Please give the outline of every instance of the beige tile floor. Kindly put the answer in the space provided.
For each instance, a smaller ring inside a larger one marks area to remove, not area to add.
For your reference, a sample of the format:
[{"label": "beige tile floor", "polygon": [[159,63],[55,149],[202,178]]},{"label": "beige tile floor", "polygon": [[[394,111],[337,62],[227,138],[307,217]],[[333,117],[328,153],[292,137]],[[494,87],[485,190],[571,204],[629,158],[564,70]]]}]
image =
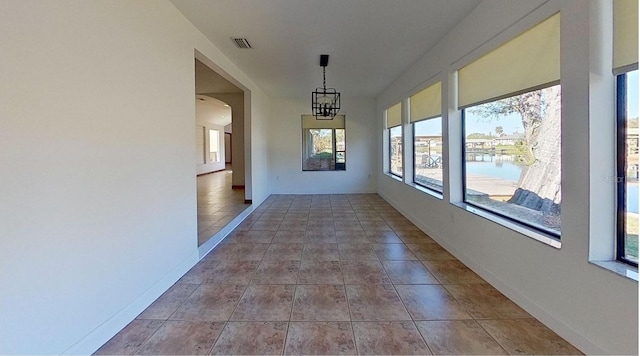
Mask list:
[{"label": "beige tile floor", "polygon": [[243,211],[250,206],[244,203],[244,189],[231,189],[232,183],[232,172],[228,166],[227,170],[203,175],[197,177],[198,233],[198,243],[200,246],[219,231]]},{"label": "beige tile floor", "polygon": [[578,350],[531,316],[462,264],[375,194],[355,195],[271,196],[217,247],[136,319],[102,347],[96,354],[439,354],[581,354]]}]

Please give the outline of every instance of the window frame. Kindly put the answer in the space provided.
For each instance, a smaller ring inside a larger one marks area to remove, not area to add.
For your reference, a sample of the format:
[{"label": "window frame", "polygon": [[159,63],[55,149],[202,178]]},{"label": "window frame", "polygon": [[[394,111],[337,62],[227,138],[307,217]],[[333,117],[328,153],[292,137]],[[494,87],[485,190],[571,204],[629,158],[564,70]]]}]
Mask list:
[{"label": "window frame", "polygon": [[626,203],[627,191],[626,186],[627,164],[626,156],[627,116],[627,71],[616,76],[616,234],[616,260],[637,268],[639,263],[626,258],[626,229],[627,223],[626,214]]},{"label": "window frame", "polygon": [[[555,241],[561,242],[561,232],[559,233],[536,226],[525,221],[516,219],[501,212],[491,208],[479,205],[467,200],[467,180],[466,157],[466,110],[474,106],[481,105],[490,102],[499,100],[504,98],[497,98],[490,101],[469,106],[461,109],[461,130],[462,138],[461,143],[462,147],[460,160],[461,158],[462,203],[491,215],[504,219],[513,224]],[[553,83],[547,86],[533,88],[528,91],[524,92],[515,93],[506,97],[507,98],[527,93],[533,91],[540,90],[560,84],[558,83]]]},{"label": "window frame", "polygon": [[[441,120],[440,126],[442,132],[442,115],[422,119],[411,122],[412,130],[413,154],[413,172],[412,183],[420,187],[428,190],[437,194],[442,195],[444,191],[444,176],[442,182],[441,180],[442,186],[442,190],[440,191],[421,183],[416,180],[416,150],[415,146],[416,142],[416,132],[415,125],[421,122],[437,119]],[[443,153],[445,148],[443,140]],[[444,165],[444,160],[442,160],[442,164]]]},{"label": "window frame", "polygon": [[[402,124],[394,127],[387,128],[388,140],[388,154],[389,174],[399,179],[403,179],[404,173],[404,163],[403,168],[400,174],[393,172],[392,167],[392,153],[391,130],[396,128],[400,128],[400,137],[401,137],[400,141],[404,143],[404,134],[402,128]],[[401,161],[404,161],[404,146],[401,155]]]},{"label": "window frame", "polygon": [[[305,165],[304,148],[302,154],[302,171],[305,172],[337,171],[346,171],[346,128],[302,128],[302,143],[304,147],[305,141],[305,131],[312,130],[331,130],[332,148],[332,153],[334,165],[333,164],[333,169],[305,169]],[[344,150],[337,151],[336,130],[344,130],[344,139],[345,145]],[[344,162],[340,163],[337,162],[337,153],[339,152],[344,153]],[[340,169],[337,167],[341,167]]]}]

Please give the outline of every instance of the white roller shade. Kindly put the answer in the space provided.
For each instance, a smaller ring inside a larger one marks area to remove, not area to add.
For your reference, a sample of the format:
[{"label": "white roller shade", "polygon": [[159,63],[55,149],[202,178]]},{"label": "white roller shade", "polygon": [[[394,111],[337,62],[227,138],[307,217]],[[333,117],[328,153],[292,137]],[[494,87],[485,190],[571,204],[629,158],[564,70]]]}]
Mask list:
[{"label": "white roller shade", "polygon": [[314,115],[302,115],[302,129],[345,129],[345,115],[336,115],[333,120],[316,120]]},{"label": "white roller shade", "polygon": [[396,126],[400,126],[402,122],[401,111],[401,103],[398,103],[386,110],[386,126],[387,128],[391,128]]},{"label": "white roller shade", "polygon": [[560,79],[560,14],[558,13],[545,20],[539,24],[459,70],[458,79],[459,108],[462,108],[514,95],[536,88],[558,83]]},{"label": "white roller shade", "polygon": [[438,82],[410,97],[410,122],[413,122],[434,117],[441,116],[441,82]]},{"label": "white roller shade", "polygon": [[614,39],[613,68],[615,74],[620,74],[632,70],[637,69],[638,59],[638,0],[614,0]]}]

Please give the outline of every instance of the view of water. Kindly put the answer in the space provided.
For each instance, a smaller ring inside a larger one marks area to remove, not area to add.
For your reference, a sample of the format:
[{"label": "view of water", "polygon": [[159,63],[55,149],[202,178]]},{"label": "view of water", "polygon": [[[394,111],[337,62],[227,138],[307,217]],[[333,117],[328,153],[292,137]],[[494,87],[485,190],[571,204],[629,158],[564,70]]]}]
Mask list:
[{"label": "view of water", "polygon": [[638,201],[639,197],[639,195],[638,184],[627,184],[627,209],[629,212],[638,213],[639,209]]},{"label": "view of water", "polygon": [[522,169],[522,167],[509,161],[497,161],[489,162],[491,161],[478,162],[468,161],[466,164],[466,173],[469,174],[479,175],[495,177],[516,182],[519,180]]},{"label": "view of water", "polygon": [[[522,167],[510,161],[468,161],[466,164],[466,174],[481,175],[499,178],[516,182],[519,180],[522,169]],[[627,209],[629,212],[638,213],[639,209],[639,203],[638,205],[639,196],[638,183],[633,184],[627,184],[627,194],[628,198],[627,203]],[[484,159],[488,159],[487,155]]]}]

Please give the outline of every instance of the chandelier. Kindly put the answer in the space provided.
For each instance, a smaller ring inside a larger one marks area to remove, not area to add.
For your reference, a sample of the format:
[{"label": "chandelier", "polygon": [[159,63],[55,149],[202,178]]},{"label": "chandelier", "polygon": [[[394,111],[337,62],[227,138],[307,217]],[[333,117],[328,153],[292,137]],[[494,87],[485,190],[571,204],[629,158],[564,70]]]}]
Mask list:
[{"label": "chandelier", "polygon": [[312,115],[314,115],[316,120],[333,120],[340,110],[340,93],[337,92],[335,88],[326,88],[326,67],[328,64],[329,55],[324,54],[320,56],[320,64],[323,68],[323,87],[318,87],[312,93]]}]

